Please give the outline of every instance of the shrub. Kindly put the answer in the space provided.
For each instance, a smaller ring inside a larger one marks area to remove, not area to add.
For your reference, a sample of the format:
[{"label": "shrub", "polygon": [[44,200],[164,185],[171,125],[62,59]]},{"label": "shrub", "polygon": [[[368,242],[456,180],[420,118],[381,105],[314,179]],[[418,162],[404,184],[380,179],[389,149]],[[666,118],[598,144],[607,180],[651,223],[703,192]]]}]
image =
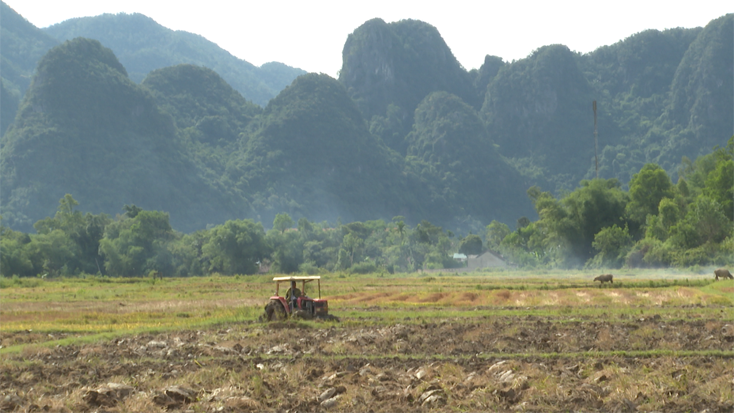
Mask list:
[{"label": "shrub", "polygon": [[301,264],[300,264],[298,268],[301,273],[304,273],[310,275],[314,275],[319,273],[319,269],[314,263],[310,262],[306,262]]},{"label": "shrub", "polygon": [[366,274],[374,272],[378,269],[377,268],[374,263],[367,261],[365,262],[361,262],[354,265],[349,269],[353,273],[362,274]]},{"label": "shrub", "polygon": [[698,247],[681,251],[673,256],[672,262],[675,266],[682,267],[686,267],[696,265],[705,265],[711,263],[718,250],[717,245],[712,243],[708,243]]},{"label": "shrub", "polygon": [[631,268],[654,268],[669,266],[674,252],[669,243],[664,243],[657,239],[653,238],[644,238],[636,243],[625,257],[625,266]]}]

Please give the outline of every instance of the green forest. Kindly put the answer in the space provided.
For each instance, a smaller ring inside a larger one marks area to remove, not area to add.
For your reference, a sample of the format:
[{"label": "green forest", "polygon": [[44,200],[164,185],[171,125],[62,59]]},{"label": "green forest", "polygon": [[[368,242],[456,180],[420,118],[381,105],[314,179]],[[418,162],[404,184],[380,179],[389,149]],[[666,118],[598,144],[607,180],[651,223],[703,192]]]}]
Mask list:
[{"label": "green forest", "polygon": [[685,267],[733,264],[734,236],[734,140],[732,136],[726,146],[693,161],[684,160],[677,184],[673,184],[665,171],[656,164],[646,164],[629,182],[629,191],[624,191],[616,178],[585,180],[573,191],[558,199],[534,186],[526,192],[540,218],[535,221],[520,216],[514,230],[504,223],[493,221],[480,233],[460,237],[425,220],[411,227],[400,215],[390,221],[378,220],[341,224],[317,223],[301,217],[296,223],[287,213],[278,213],[266,233],[263,224],[249,219],[231,220],[208,229],[186,234],[173,230],[166,212],[144,210],[134,205],[125,205],[116,217],[79,212],[77,202],[70,193],[60,199],[56,215],[34,223],[35,234],[19,232],[0,225],[0,267],[2,276],[51,276],[98,275],[121,276],[190,276],[216,273],[228,275],[264,272],[317,274],[322,272],[381,273],[408,272],[424,269],[456,268],[463,264],[453,260],[453,253],[478,254],[486,249],[499,253],[511,264],[526,268],[630,268]]},{"label": "green forest", "polygon": [[515,232],[506,225],[494,220],[487,228],[486,238],[488,247],[499,251],[521,266],[546,266],[564,268],[597,268],[690,266],[733,263],[734,245],[734,137],[730,137],[726,148],[716,148],[712,153],[699,157],[693,162],[684,157],[677,183],[673,184],[668,174],[657,164],[646,164],[628,182],[629,191],[624,191],[616,178],[583,180],[575,190],[559,198],[532,186],[527,192],[539,217],[534,223],[526,218],[519,218]]},{"label": "green forest", "polygon": [[[463,69],[435,27],[417,20],[368,20],[345,39],[342,68],[337,79],[273,63],[258,68],[235,58],[202,37],[169,30],[143,15],[105,15],[71,20],[39,30],[1,2],[0,71],[0,212],[3,228],[3,275],[105,274],[126,276],[157,271],[165,275],[248,274],[266,268],[275,271],[406,271],[455,267],[450,255],[458,251],[491,249],[515,265],[569,268],[709,265],[732,260],[732,142],[734,115],[734,14],[714,19],[704,28],[648,30],[582,55],[561,44],[541,46],[525,58],[510,62],[488,55],[480,69]],[[593,101],[598,103],[598,172],[595,167]],[[247,249],[246,259],[232,252]]]},{"label": "green forest", "polygon": [[301,217],[296,223],[287,213],[277,214],[267,233],[261,223],[250,220],[231,220],[208,229],[186,234],[173,230],[166,212],[144,210],[134,205],[125,205],[122,213],[113,218],[105,214],[84,214],[77,209],[78,202],[68,193],[60,202],[56,215],[34,223],[36,234],[27,234],[0,226],[1,267],[3,276],[65,276],[94,274],[116,276],[137,276],[153,274],[164,276],[188,276],[218,273],[227,275],[256,273],[262,269],[282,273],[303,272],[313,274],[323,271],[377,272],[412,271],[423,268],[440,268],[456,266],[449,253],[462,243],[452,233],[425,221],[414,227],[405,224],[402,217],[395,217],[390,223],[381,220],[341,224],[315,223]]}]

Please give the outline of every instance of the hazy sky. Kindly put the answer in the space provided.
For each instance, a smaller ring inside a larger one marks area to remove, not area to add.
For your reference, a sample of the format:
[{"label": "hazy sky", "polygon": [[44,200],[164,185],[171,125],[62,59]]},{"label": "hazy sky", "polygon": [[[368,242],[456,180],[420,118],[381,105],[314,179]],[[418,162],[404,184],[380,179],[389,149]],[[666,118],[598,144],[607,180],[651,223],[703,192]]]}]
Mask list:
[{"label": "hazy sky", "polygon": [[614,43],[642,30],[705,26],[711,20],[734,10],[731,0],[700,0],[689,2],[635,0],[599,1],[509,1],[453,0],[440,2],[388,0],[345,1],[263,0],[254,1],[230,0],[185,1],[154,0],[3,0],[11,7],[36,26],[43,28],[70,18],[120,12],[145,14],[167,28],[200,34],[236,56],[256,65],[276,60],[312,72],[322,72],[335,76],[341,65],[341,53],[346,37],[365,21],[377,17],[389,22],[405,19],[419,19],[435,26],[460,62],[466,69],[479,68],[486,54],[498,55],[507,61],[523,58],[539,47],[550,44],[561,43],[576,51],[589,52],[600,46]]}]

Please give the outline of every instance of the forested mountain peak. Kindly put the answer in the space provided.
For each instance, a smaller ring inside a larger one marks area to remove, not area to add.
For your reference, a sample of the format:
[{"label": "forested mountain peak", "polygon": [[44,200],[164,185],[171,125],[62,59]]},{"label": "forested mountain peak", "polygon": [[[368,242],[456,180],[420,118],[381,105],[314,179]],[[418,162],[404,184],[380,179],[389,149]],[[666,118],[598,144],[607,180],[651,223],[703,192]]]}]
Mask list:
[{"label": "forested mountain peak", "polygon": [[[348,36],[343,49],[343,64],[339,77],[340,82],[346,87],[350,97],[356,102],[364,117],[369,120],[374,116],[385,116],[389,105],[396,106],[410,117],[420,101],[431,92],[441,90],[450,92],[460,97],[470,104],[479,104],[472,86],[472,79],[456,59],[436,28],[426,23],[415,20],[403,20],[389,24],[380,19],[374,19],[365,23]],[[385,142],[392,146],[391,142]]]},{"label": "forested mountain peak", "polygon": [[128,79],[125,70],[112,52],[95,40],[79,38],[64,43],[49,51],[41,60],[14,124],[3,138],[2,156],[2,200],[3,218],[16,227],[26,227],[47,214],[64,194],[72,193],[92,211],[114,214],[125,204],[137,203],[145,207],[171,211],[173,220],[177,225],[191,229],[202,226],[193,217],[197,214],[219,214],[222,208],[201,200],[200,196],[219,198],[197,175],[196,169],[186,160],[176,139],[175,127],[170,118],[159,110],[150,92]]},{"label": "forested mountain peak", "polygon": [[245,180],[239,181],[247,186],[241,189],[260,194],[253,206],[265,220],[283,210],[296,217],[307,216],[311,219],[333,219],[336,215],[344,218],[384,216],[399,209],[400,198],[398,194],[402,185],[400,161],[370,135],[356,106],[349,98],[343,86],[333,78],[322,74],[307,74],[298,78],[269,103],[250,138],[244,158]]},{"label": "forested mountain peak", "polygon": [[650,29],[633,35],[612,45],[600,47],[588,55],[591,63],[595,65],[593,70],[606,89],[613,95],[628,91],[634,87],[633,95],[647,98],[657,93],[664,93],[668,91],[677,67],[690,44],[700,32],[700,28],[689,29],[677,28],[661,31]]},{"label": "forested mountain peak", "polygon": [[482,66],[477,70],[472,72],[475,76],[473,84],[480,101],[483,101],[485,96],[487,87],[489,84],[495,77],[501,68],[506,64],[501,57],[486,55]]},{"label": "forested mountain peak", "polygon": [[292,67],[280,62],[273,61],[262,64],[259,68],[259,75],[262,79],[264,83],[272,87],[278,93],[290,84],[296,77],[308,73],[304,70]]},{"label": "forested mountain peak", "polygon": [[587,73],[592,80],[602,108],[599,125],[607,125],[599,133],[607,136],[607,146],[602,148],[600,162],[602,171],[608,177],[614,176],[625,182],[647,162],[655,162],[667,170],[675,179],[682,157],[695,158],[717,145],[722,146],[734,132],[734,62],[734,15],[730,14],[711,21],[705,28],[645,31],[591,54]]},{"label": "forested mountain peak", "polygon": [[336,105],[347,117],[349,121],[355,123],[364,122],[355,104],[349,99],[343,86],[328,75],[322,74],[308,74],[296,78],[291,85],[284,89],[277,97],[270,101],[264,112],[266,116],[289,108],[294,114],[305,115],[311,115],[313,111],[330,111]]},{"label": "forested mountain peak", "polygon": [[[72,18],[45,28],[44,31],[56,37],[67,37],[66,34],[83,30],[95,33],[101,37],[105,38],[110,41],[104,43],[112,47],[117,47],[144,46],[150,42],[146,38],[163,36],[171,30],[160,25],[153,19],[140,13],[105,13],[94,17],[84,17]],[[126,32],[135,32],[140,35],[135,37],[123,36],[119,33],[121,26],[125,26]]]},{"label": "forested mountain peak", "polygon": [[443,196],[450,205],[461,205],[461,213],[455,212],[456,216],[470,216],[488,221],[494,220],[511,221],[513,216],[532,213],[528,203],[523,201],[526,184],[515,169],[502,158],[495,148],[482,121],[473,108],[454,95],[444,92],[433,92],[420,103],[415,113],[415,122],[412,132],[407,136],[409,161],[415,162],[414,167],[425,169],[424,174],[436,175],[427,182],[441,182],[443,188],[433,189]]},{"label": "forested mountain peak", "polygon": [[177,125],[181,129],[193,127],[198,131],[202,140],[217,144],[224,144],[235,141],[253,117],[262,112],[260,107],[246,100],[214,71],[204,67],[185,64],[154,70],[145,78],[142,85],[152,90],[159,105],[174,117]]},{"label": "forested mountain peak", "polygon": [[[508,157],[532,159],[535,168],[547,171],[538,173],[538,179],[550,171],[560,175],[579,177],[588,169],[590,157],[593,157],[593,141],[589,140],[589,131],[593,131],[593,122],[590,117],[592,96],[591,88],[579,65],[579,57],[563,45],[550,45],[539,48],[528,57],[503,66],[488,87],[482,113],[487,123],[490,135],[500,148],[500,153]],[[569,162],[568,154],[574,154],[574,160]],[[564,182],[571,187],[574,182]],[[552,185],[564,185],[562,181]]]},{"label": "forested mountain peak", "polygon": [[208,67],[216,71],[234,88],[248,99],[263,106],[285,85],[305,71],[285,66],[264,65],[259,68],[232,55],[204,37],[184,31],[174,31],[162,26],[147,16],[137,13],[132,14],[120,13],[71,19],[49,27],[44,30],[59,40],[65,40],[80,36],[97,39],[113,50],[123,64],[128,69],[132,80],[139,82],[152,70],[185,63]]},{"label": "forested mountain peak", "polygon": [[[422,101],[416,110],[416,122],[412,133],[406,138],[410,143],[408,150],[409,156],[416,156],[428,162],[448,165],[452,161],[462,157],[456,153],[476,148],[493,148],[485,127],[481,120],[473,109],[458,97],[447,92],[433,92]],[[497,156],[496,151],[492,157]]]},{"label": "forested mountain peak", "polygon": [[0,51],[2,55],[0,66],[0,73],[5,80],[9,82],[9,87],[23,93],[30,83],[30,75],[34,70],[39,59],[52,47],[59,43],[56,40],[33,25],[5,3],[0,0]]},{"label": "forested mountain peak", "polygon": [[[145,100],[146,94],[139,91],[125,100],[105,99],[100,102],[97,98],[107,95],[111,97],[118,93],[129,93],[130,87],[127,72],[110,49],[104,47],[98,41],[84,38],[76,38],[51,49],[39,62],[35,75],[20,110],[19,119],[30,118],[38,114],[46,114],[61,121],[72,123],[83,119],[96,119],[110,118],[110,111],[116,112],[120,110],[133,111],[138,102],[132,103],[138,99],[145,103],[145,110],[152,110],[152,100]],[[68,100],[73,97],[76,101],[74,105],[69,105]]]},{"label": "forested mountain peak", "polygon": [[665,118],[667,122],[675,122],[692,133],[685,138],[704,145],[702,149],[717,145],[723,146],[727,138],[732,135],[734,122],[734,100],[732,94],[734,87],[734,14],[728,14],[712,21],[705,27],[690,45],[677,68],[671,87],[672,99],[669,111]]},{"label": "forested mountain peak", "polygon": [[3,1],[0,1],[0,21],[4,32],[14,33],[27,39],[35,39],[39,38],[50,39],[47,35],[44,35],[42,30],[39,29],[19,14],[12,8]]},{"label": "forested mountain peak", "polygon": [[[349,161],[347,154],[359,152],[371,139],[358,110],[346,94],[343,86],[328,75],[320,74],[308,74],[299,77],[268,104],[247,147],[247,161],[261,166],[282,179],[291,174],[301,177],[318,173],[329,175],[329,180],[338,179],[338,174],[330,175],[336,167],[350,169],[357,166]],[[259,182],[257,187],[266,186],[268,182]],[[256,175],[262,171],[253,171]]]}]

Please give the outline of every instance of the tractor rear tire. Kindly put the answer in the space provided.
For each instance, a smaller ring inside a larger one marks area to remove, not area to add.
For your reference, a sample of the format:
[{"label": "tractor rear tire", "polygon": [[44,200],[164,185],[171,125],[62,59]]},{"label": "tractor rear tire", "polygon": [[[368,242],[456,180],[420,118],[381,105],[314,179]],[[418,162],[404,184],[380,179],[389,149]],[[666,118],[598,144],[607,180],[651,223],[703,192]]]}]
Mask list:
[{"label": "tractor rear tire", "polygon": [[270,300],[266,307],[265,306],[266,317],[265,317],[267,321],[281,321],[286,319],[287,315],[285,310],[280,302],[276,300]]}]

